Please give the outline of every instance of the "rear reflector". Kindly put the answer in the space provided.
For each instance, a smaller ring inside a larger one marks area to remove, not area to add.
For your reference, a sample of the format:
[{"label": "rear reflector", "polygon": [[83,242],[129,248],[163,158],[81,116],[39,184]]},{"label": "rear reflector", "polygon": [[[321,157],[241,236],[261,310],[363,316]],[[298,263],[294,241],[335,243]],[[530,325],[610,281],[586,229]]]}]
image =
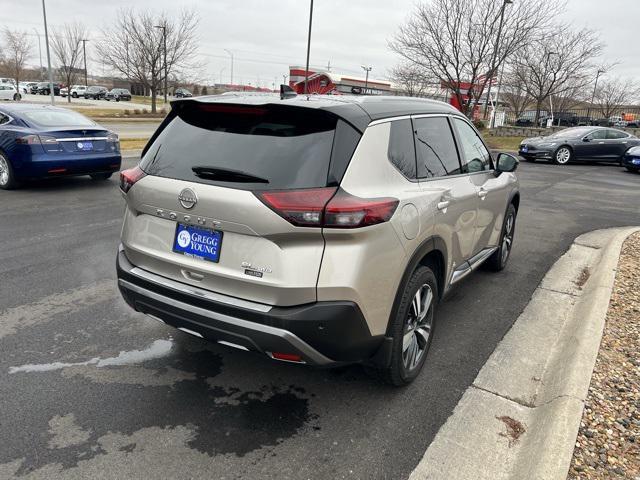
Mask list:
[{"label": "rear reflector", "polygon": [[269,355],[274,359],[284,361],[298,363],[305,363],[301,356],[296,354],[283,353],[279,352],[271,352]]},{"label": "rear reflector", "polygon": [[52,174],[59,173],[63,173],[67,171],[67,169],[65,168],[59,168],[55,169],[52,169],[48,170],[48,173]]},{"label": "rear reflector", "polygon": [[146,173],[138,166],[131,169],[120,171],[120,189],[125,193],[127,193],[135,183],[146,176]]},{"label": "rear reflector", "polygon": [[352,195],[340,189],[333,187],[311,189],[282,191],[273,191],[255,192],[256,196],[272,210],[294,225],[310,227],[341,228],[357,228],[374,225],[388,221],[393,215],[399,202],[396,198],[382,198],[364,199]]}]

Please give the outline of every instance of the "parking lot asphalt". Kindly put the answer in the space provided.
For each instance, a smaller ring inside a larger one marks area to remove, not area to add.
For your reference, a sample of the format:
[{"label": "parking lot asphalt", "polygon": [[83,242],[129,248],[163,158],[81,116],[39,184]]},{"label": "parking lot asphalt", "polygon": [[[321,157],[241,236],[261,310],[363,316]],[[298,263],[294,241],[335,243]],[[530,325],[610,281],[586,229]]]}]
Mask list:
[{"label": "parking lot asphalt", "polygon": [[117,293],[114,265],[123,208],[115,179],[101,184],[78,178],[33,184],[20,191],[0,192],[0,462],[0,478],[263,478],[294,479],[319,478],[406,479],[477,373],[527,303],[546,271],[581,233],[599,228],[639,224],[640,177],[615,166],[570,165],[565,167],[523,163],[519,169],[522,197],[513,252],[508,269],[498,274],[480,271],[466,278],[440,307],[435,337],[425,370],[413,384],[403,389],[390,388],[369,379],[358,365],[333,371],[273,362],[261,356],[208,344],[131,311]]}]

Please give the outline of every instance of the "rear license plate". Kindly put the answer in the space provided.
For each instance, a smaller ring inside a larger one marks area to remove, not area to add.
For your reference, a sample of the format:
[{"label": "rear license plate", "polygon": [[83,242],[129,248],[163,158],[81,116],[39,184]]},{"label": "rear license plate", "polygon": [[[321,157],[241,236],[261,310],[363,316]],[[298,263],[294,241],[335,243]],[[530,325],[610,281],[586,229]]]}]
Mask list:
[{"label": "rear license plate", "polygon": [[222,232],[194,226],[177,223],[175,237],[173,247],[173,251],[188,256],[217,263],[219,261],[222,238]]},{"label": "rear license plate", "polygon": [[93,142],[91,141],[81,141],[76,144],[79,151],[89,151],[93,150]]}]

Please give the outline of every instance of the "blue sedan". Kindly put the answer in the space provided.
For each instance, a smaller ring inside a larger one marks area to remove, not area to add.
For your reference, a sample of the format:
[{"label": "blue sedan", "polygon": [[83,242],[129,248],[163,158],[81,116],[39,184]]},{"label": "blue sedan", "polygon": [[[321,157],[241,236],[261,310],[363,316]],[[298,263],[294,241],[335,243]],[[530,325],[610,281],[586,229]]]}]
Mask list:
[{"label": "blue sedan", "polygon": [[10,189],[18,187],[22,181],[31,179],[66,176],[88,175],[95,180],[105,180],[120,169],[121,163],[120,147],[117,135],[109,131],[82,115],[69,109],[45,105],[27,104],[0,105],[0,189]]},{"label": "blue sedan", "polygon": [[640,147],[635,147],[628,150],[623,158],[622,165],[626,167],[629,171],[636,172],[640,172]]}]

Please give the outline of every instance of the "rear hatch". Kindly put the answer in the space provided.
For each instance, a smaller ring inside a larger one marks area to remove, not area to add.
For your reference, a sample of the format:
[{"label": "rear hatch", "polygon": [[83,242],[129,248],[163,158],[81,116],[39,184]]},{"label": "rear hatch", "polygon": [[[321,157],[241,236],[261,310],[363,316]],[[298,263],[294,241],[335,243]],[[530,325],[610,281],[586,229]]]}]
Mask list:
[{"label": "rear hatch", "polygon": [[[297,305],[316,301],[317,278],[324,249],[323,229],[312,226],[314,212],[300,213],[299,202],[329,201],[323,197],[339,183],[360,136],[354,128],[333,114],[319,109],[284,106],[280,104],[250,105],[207,103],[190,100],[178,102],[144,154],[140,166],[142,176],[128,192],[122,240],[126,255],[133,264],[152,273],[218,293],[271,305]],[[183,249],[177,237],[185,230],[202,245],[190,244],[201,250]],[[285,213],[277,208],[288,208],[286,202],[298,204]]]}]

